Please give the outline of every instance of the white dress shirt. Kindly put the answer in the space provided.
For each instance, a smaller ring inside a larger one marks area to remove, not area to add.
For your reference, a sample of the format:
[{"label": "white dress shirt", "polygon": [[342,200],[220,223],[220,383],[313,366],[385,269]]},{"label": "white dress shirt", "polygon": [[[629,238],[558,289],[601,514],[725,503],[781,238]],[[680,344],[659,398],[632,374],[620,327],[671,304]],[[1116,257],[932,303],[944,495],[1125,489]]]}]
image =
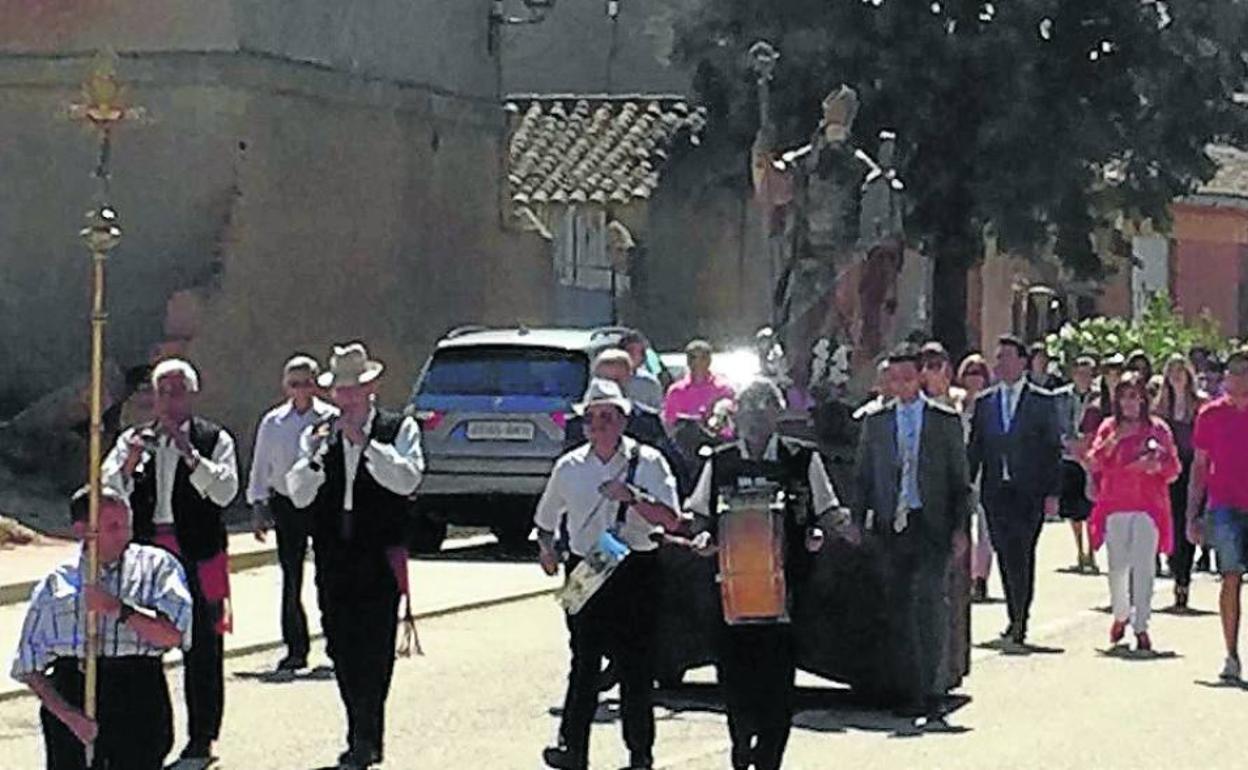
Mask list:
[{"label": "white dress shirt", "polygon": [[[815,516],[819,517],[831,510],[840,508],[841,504],[818,452],[813,452],[808,469],[808,481],[811,492],[811,502]],[[707,517],[711,516],[710,503],[713,481],[713,460],[708,460],[704,465],[694,490],[686,500],[685,510],[698,515]],[[776,462],[778,458],[779,435],[774,433],[766,446],[762,460],[766,462]],[[742,440],[737,440],[737,446],[743,459],[751,460],[746,443]]]},{"label": "white dress shirt", "polygon": [[[239,485],[235,444],[229,432],[222,428],[210,459],[201,457],[189,477],[190,482],[200,495],[221,507],[228,506],[237,494]],[[185,461],[170,438],[162,435],[158,440],[158,447],[139,463],[134,472],[139,472],[147,462],[155,462],[157,490],[153,523],[158,524],[173,524],[172,497],[178,463]],[[133,427],[122,432],[102,466],[103,483],[129,498],[133,491],[133,478],[122,473],[130,452],[130,441],[139,428]],[[189,420],[182,423],[180,430],[187,433],[190,424]]]},{"label": "white dress shirt", "polygon": [[246,497],[249,504],[265,501],[274,493],[289,498],[286,475],[299,457],[301,436],[306,429],[337,414],[337,408],[318,398],[314,398],[311,407],[301,414],[295,410],[292,402],[288,401],[269,411],[262,419],[257,431]]},{"label": "white dress shirt", "polygon": [[[353,489],[359,467],[364,467],[377,483],[393,493],[404,496],[413,495],[422,480],[425,467],[421,446],[419,425],[413,417],[407,416],[403,421],[393,444],[386,444],[372,438],[362,447],[342,436],[345,471],[344,511],[353,511],[354,505]],[[321,462],[327,448],[326,441],[313,436],[310,428],[305,430],[300,443],[300,456],[286,476],[287,487],[291,501],[298,508],[305,508],[311,505],[325,480],[325,472]],[[370,435],[376,416],[376,410],[372,409],[363,427],[365,436]]]},{"label": "white dress shirt", "polygon": [[[83,592],[86,557],[83,551],[60,565],[39,583],[33,591],[10,672],[13,679],[21,679],[33,673],[43,673],[59,658],[85,658],[87,612]],[[181,649],[190,649],[192,636],[192,600],[183,568],[173,555],[161,548],[130,543],[118,561],[101,567],[100,586],[131,607],[155,610],[172,622],[181,634]],[[166,650],[142,639],[130,625],[99,615],[100,626],[100,654],[105,657],[139,656],[160,657]]]},{"label": "white dress shirt", "polygon": [[[535,512],[535,526],[548,532],[558,531],[561,517],[566,516],[571,552],[578,556],[585,556],[604,531],[615,525],[620,504],[605,497],[599,489],[604,483],[612,480],[625,481],[630,458],[636,451],[638,462],[633,484],[673,511],[679,510],[675,479],[663,456],[655,449],[625,436],[615,454],[604,463],[588,443],[565,454],[556,464]],[[633,551],[650,551],[658,548],[650,536],[658,529],[630,506],[618,534]]]}]

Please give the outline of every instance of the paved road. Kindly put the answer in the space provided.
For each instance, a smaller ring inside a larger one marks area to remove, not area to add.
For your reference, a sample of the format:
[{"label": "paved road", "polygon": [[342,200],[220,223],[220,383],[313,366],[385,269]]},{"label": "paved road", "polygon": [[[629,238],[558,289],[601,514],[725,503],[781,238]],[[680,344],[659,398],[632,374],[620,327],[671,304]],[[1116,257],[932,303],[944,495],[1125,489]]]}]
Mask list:
[{"label": "paved road", "polygon": [[[1241,768],[1245,766],[1244,724],[1248,721],[1248,691],[1214,686],[1220,657],[1216,616],[1157,615],[1153,635],[1161,655],[1148,661],[1104,654],[1109,618],[1100,610],[1107,602],[1103,579],[1056,572],[1070,560],[1069,534],[1062,524],[1046,527],[1034,638],[1051,651],[1009,658],[987,649],[976,650],[974,672],[962,693],[970,700],[950,717],[957,733],[916,735],[891,715],[857,709],[841,692],[808,678],[786,767],[813,770],[838,767],[887,768]],[[566,669],[566,642],[558,609],[548,597],[431,620],[421,626],[427,657],[399,662],[389,713],[388,769],[469,768],[532,770],[541,766],[537,756],[557,726],[549,708],[559,699]],[[295,682],[275,682],[265,674],[274,659],[270,654],[236,658],[229,663],[228,708],[219,767],[235,770],[311,770],[329,765],[341,748],[342,720],[331,675],[325,668]],[[660,767],[705,770],[727,768],[727,739],[720,707],[705,672],[693,672],[690,685],[661,697],[657,757]],[[25,698],[0,705],[0,766],[19,768],[42,766],[33,702]],[[594,768],[620,768],[625,758],[610,706],[595,733]],[[1002,604],[975,608],[975,638],[988,640],[1004,625]],[[1203,575],[1194,590],[1194,607],[1212,608],[1217,582]],[[1157,607],[1169,598],[1169,582],[1159,585]]]}]

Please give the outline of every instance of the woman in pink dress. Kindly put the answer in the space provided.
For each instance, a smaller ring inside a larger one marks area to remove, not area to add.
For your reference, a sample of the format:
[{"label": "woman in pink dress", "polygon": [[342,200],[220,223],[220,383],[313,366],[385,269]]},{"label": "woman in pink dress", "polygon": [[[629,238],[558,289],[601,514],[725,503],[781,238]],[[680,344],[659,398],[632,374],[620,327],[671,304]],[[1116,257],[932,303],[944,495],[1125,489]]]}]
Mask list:
[{"label": "woman in pink dress", "polygon": [[1182,467],[1170,429],[1162,419],[1150,416],[1147,383],[1136,374],[1126,374],[1113,390],[1112,414],[1100,424],[1088,455],[1088,466],[1097,478],[1096,500],[1088,524],[1093,550],[1104,541],[1108,547],[1109,579],[1113,617],[1109,641],[1116,646],[1123,638],[1128,623],[1136,633],[1138,651],[1149,652],[1153,647],[1148,633],[1156,555],[1173,551],[1174,541],[1169,485],[1178,477]]}]

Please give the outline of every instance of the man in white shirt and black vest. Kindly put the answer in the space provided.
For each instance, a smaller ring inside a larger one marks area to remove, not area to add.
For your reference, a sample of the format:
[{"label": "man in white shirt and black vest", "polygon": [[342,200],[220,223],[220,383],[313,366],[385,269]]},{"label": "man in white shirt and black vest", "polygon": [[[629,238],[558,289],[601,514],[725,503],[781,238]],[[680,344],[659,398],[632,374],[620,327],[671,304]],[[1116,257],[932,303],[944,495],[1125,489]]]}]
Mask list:
[{"label": "man in white shirt and black vest", "polygon": [[576,411],[584,417],[588,442],[566,453],[557,462],[535,513],[541,566],[548,575],[557,573],[559,560],[554,541],[562,519],[566,517],[569,554],[567,568],[571,573],[609,530],[629,550],[621,563],[577,614],[566,616],[571,638],[572,661],[560,734],[567,745],[545,749],[544,760],[550,767],[583,770],[588,767],[590,731],[598,703],[598,682],[603,656],[609,656],[619,671],[621,694],[621,722],[632,769],[653,768],[654,723],[652,654],[659,587],[659,569],[656,538],[661,527],[673,532],[681,527],[675,479],[660,451],[623,435],[632,406],[616,382],[594,379]]},{"label": "man in white shirt and black vest", "polygon": [[[101,568],[97,585],[86,587],[86,547],[52,572],[34,589],[11,670],[13,678],[27,685],[40,699],[47,770],[86,770],[84,745],[94,744],[93,770],[160,770],[173,743],[172,707],[161,660],[167,650],[191,646],[192,600],[183,569],[175,557],[163,549],[131,543],[131,514],[127,500],[114,490],[105,487],[101,493],[97,541]],[[96,717],[90,720],[84,711],[84,664],[88,609],[96,611],[99,645]],[[74,535],[85,542],[88,530],[88,494],[84,487],[71,500],[70,511]]]},{"label": "man in white shirt and black vest", "polygon": [[328,371],[319,380],[341,413],[306,430],[303,437],[300,456],[286,477],[291,502],[310,516],[322,626],[347,716],[347,749],[338,759],[343,770],[362,770],[382,762],[385,708],[394,666],[400,594],[406,591],[404,528],[410,497],[418,487],[425,469],[416,420],[374,406],[377,382],[384,368],[382,362],[371,360],[364,345],[357,343],[335,348]]},{"label": "man in white shirt and black vest", "polygon": [[177,556],[183,564],[194,601],[193,641],[185,656],[185,693],[188,716],[188,743],[181,756],[188,760],[209,760],[220,731],[224,707],[223,635],[231,626],[227,537],[222,513],[237,495],[239,483],[234,439],[223,427],[192,413],[200,387],[199,374],[189,362],[170,358],[156,365],[151,377],[155,394],[155,420],[123,431],[103,465],[103,482],[128,497],[133,513],[134,542],[159,545]]},{"label": "man in white shirt and black vest", "polygon": [[337,414],[337,408],[316,396],[317,378],[321,372],[318,362],[309,356],[298,355],[291,358],[283,368],[283,389],[287,397],[285,401],[265,414],[258,427],[246,497],[253,511],[253,523],[256,537],[261,543],[267,539],[267,529],[276,528],[278,558],[282,574],[281,629],[287,653],[277,666],[278,671],[296,671],[306,668],[309,649],[309,636],[306,616],[302,602],[304,566],[310,534],[309,516],[295,508],[291,501],[285,477],[299,456],[301,436],[306,429]]},{"label": "man in white shirt and black vest", "polygon": [[[699,518],[694,528],[703,530],[693,541],[700,554],[715,554],[722,497],[769,482],[784,492],[784,569],[789,607],[810,572],[813,554],[819,551],[825,539],[819,520],[826,515],[837,529],[847,533],[849,513],[840,503],[815,445],[776,433],[786,403],[778,387],[768,380],[756,380],[739,393],[736,419],[737,440],[712,449],[685,508]],[[794,639],[788,616],[771,621],[742,624],[723,623],[719,635],[718,676],[724,694],[732,743],[731,760],[734,770],[779,770],[791,728],[796,670]]]}]

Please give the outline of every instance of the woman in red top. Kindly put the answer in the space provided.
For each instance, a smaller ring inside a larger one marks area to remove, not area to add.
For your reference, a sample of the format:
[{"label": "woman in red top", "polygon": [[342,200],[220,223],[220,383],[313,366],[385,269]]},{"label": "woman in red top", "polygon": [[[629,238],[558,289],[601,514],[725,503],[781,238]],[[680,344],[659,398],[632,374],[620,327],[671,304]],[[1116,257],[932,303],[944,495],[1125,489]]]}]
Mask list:
[{"label": "woman in red top", "polygon": [[1087,526],[1094,550],[1104,541],[1108,546],[1109,578],[1113,619],[1110,634],[1111,645],[1120,643],[1130,622],[1137,635],[1137,650],[1150,651],[1152,647],[1148,632],[1156,554],[1172,552],[1174,538],[1170,507],[1169,485],[1181,472],[1179,456],[1170,430],[1164,421],[1149,415],[1147,383],[1134,374],[1127,374],[1113,390],[1113,415],[1101,423],[1088,455],[1088,464],[1097,477],[1097,498]]}]

